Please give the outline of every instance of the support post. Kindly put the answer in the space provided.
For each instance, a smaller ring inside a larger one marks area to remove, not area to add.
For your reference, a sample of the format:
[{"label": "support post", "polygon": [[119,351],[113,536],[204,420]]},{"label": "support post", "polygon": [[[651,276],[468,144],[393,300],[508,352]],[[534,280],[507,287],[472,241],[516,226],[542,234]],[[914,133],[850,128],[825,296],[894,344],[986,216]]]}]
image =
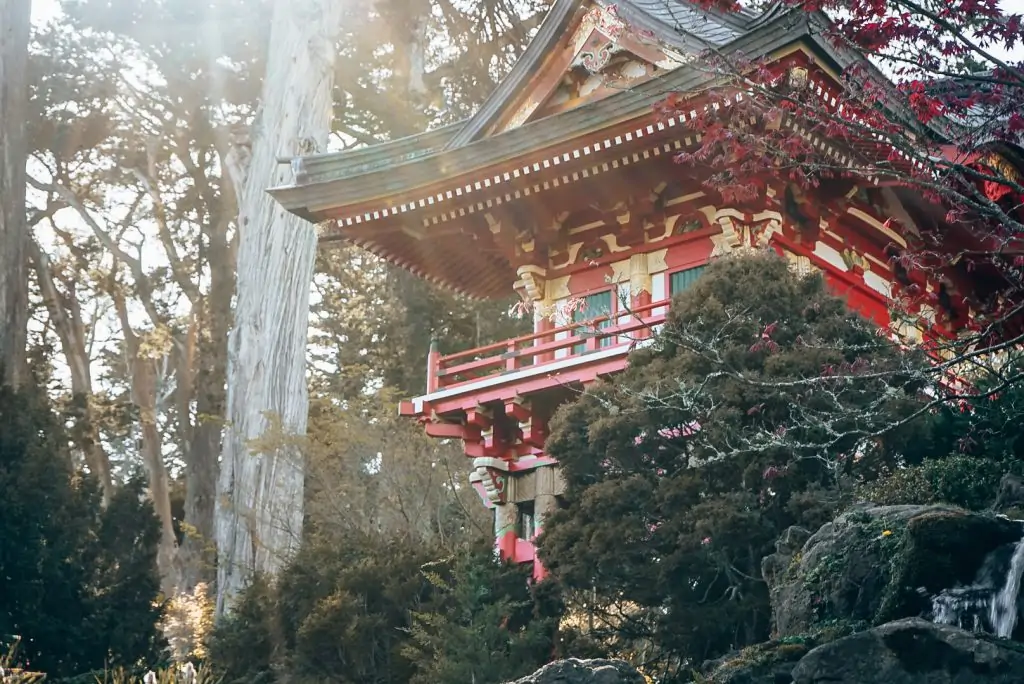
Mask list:
[{"label": "support post", "polygon": [[[546,519],[558,509],[557,495],[563,490],[564,486],[558,466],[547,466],[536,469],[536,486],[534,502],[534,513],[536,517],[535,528],[538,535],[542,532]],[[536,582],[546,578],[547,572],[539,558],[535,554],[533,575]]]},{"label": "support post", "polygon": [[439,378],[440,356],[438,349],[438,343],[435,336],[431,340],[428,355],[426,383],[426,390],[427,394],[435,392],[439,387]]},{"label": "support post", "polygon": [[514,503],[497,504],[494,509],[494,521],[495,543],[500,558],[504,561],[512,561],[515,554],[517,511]]}]

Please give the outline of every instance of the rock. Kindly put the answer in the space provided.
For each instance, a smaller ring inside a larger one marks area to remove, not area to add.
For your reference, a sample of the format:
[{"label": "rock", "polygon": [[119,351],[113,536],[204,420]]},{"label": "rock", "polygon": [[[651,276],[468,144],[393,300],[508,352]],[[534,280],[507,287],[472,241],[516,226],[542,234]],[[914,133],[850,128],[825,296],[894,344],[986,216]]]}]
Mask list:
[{"label": "rock", "polygon": [[623,661],[598,659],[590,660],[568,659],[548,664],[535,673],[510,684],[646,684],[643,676],[635,669]]},{"label": "rock", "polygon": [[789,684],[792,680],[791,673],[796,663],[810,651],[813,643],[771,641],[746,648],[738,652],[704,665],[703,671],[708,675],[708,681],[718,684]]},{"label": "rock", "polygon": [[885,624],[815,648],[800,660],[791,673],[793,684],[1017,684],[1024,680],[1024,647],[1014,642],[1003,641],[915,618],[910,618]]},{"label": "rock", "polygon": [[854,633],[850,624],[836,624],[821,628],[810,634],[769,641],[747,647],[723,657],[703,663],[701,670],[707,681],[716,684],[791,684],[793,667],[814,648]]},{"label": "rock", "polygon": [[767,556],[762,559],[762,575],[770,586],[774,578],[788,568],[794,556],[799,553],[806,542],[811,536],[810,531],[798,526],[792,526],[787,528],[775,543],[776,553]]},{"label": "rock", "polygon": [[999,488],[996,500],[993,506],[994,510],[1001,513],[1018,513],[1024,511],[1024,478],[1013,474],[1005,474],[1000,481]]},{"label": "rock", "polygon": [[990,551],[1021,538],[1021,524],[994,516],[971,513],[952,506],[938,505],[881,506],[861,503],[811,535],[797,553],[792,550],[793,542],[801,537],[799,528],[788,530],[777,545],[777,552],[763,559],[762,572],[770,591],[776,637],[811,633],[817,626],[837,620],[870,625],[921,614],[930,608],[929,596],[949,587],[970,582]]}]

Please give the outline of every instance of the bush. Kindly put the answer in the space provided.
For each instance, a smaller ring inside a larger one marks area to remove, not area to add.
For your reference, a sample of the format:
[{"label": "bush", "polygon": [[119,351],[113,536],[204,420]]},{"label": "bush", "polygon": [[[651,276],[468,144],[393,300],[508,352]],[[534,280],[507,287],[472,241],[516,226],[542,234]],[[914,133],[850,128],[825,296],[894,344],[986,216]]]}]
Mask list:
[{"label": "bush", "polygon": [[480,684],[496,684],[534,670],[551,656],[556,618],[545,611],[528,586],[524,568],[498,564],[489,545],[464,551],[449,560],[433,562],[425,549],[411,547],[405,540],[351,535],[342,540],[307,539],[301,550],[273,584],[257,579],[242,595],[230,614],[214,628],[209,644],[210,664],[225,675],[223,684],[286,681],[292,684],[343,682],[350,684],[407,684],[411,682],[458,684],[474,680]]},{"label": "bush", "polygon": [[[770,597],[761,575],[761,563],[785,528],[796,524],[814,529],[847,504],[846,481],[859,475],[870,477],[885,468],[935,451],[921,434],[927,419],[901,422],[921,410],[919,372],[926,361],[879,338],[876,327],[848,310],[819,277],[799,278],[777,255],[760,254],[716,260],[690,288],[676,296],[663,329],[650,347],[632,352],[628,369],[605,382],[593,383],[577,400],[560,408],[552,420],[547,451],[560,462],[566,482],[566,506],[551,517],[540,540],[540,557],[569,591],[591,592],[595,602],[629,614],[616,631],[620,643],[655,646],[645,651],[646,662],[666,667],[679,662],[699,662],[768,638],[771,619]],[[864,436],[892,426],[883,439],[865,440]]]},{"label": "bush", "polygon": [[873,482],[861,485],[857,489],[858,499],[885,505],[947,503],[975,511],[989,508],[996,499],[1001,477],[1008,472],[1022,472],[1024,464],[1020,462],[1009,463],[963,455],[953,455],[943,458],[926,461],[919,465],[901,468],[890,474]]},{"label": "bush", "polygon": [[0,543],[0,576],[4,582],[0,597],[0,635],[20,635],[19,665],[46,672],[50,681],[110,665],[130,665],[155,656],[160,650],[157,626],[162,610],[158,604],[159,580],[156,564],[159,525],[139,480],[122,487],[104,509],[94,480],[74,472],[61,427],[43,393],[34,389],[17,391],[0,387]]},{"label": "bush", "polygon": [[423,570],[432,587],[431,599],[424,609],[413,616],[412,641],[406,651],[416,664],[417,672],[411,684],[461,684],[474,681],[483,684],[494,684],[517,679],[534,671],[551,658],[560,605],[551,602],[542,584],[539,591],[531,590],[529,578],[532,568],[497,562],[488,543],[464,553],[445,563],[431,565]]}]

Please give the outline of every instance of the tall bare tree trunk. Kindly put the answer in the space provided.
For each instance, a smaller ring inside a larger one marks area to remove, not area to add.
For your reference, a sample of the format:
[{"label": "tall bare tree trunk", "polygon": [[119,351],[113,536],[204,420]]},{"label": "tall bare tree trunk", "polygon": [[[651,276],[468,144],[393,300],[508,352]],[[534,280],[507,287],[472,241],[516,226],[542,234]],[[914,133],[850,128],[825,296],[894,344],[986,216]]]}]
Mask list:
[{"label": "tall bare tree trunk", "polygon": [[27,70],[31,0],[0,0],[0,364],[3,368],[4,377],[0,379],[3,383],[17,384],[25,371],[28,303],[25,246],[27,238],[26,206],[27,110],[28,93]]},{"label": "tall bare tree trunk", "polygon": [[92,386],[90,360],[87,351],[87,335],[81,312],[79,300],[73,282],[63,281],[68,294],[63,294],[57,289],[54,272],[47,255],[32,238],[26,242],[29,256],[34,265],[38,284],[43,301],[48,310],[50,321],[60,341],[67,364],[71,382],[72,398],[76,416],[76,424],[73,434],[82,451],[86,465],[101,485],[104,505],[108,504],[113,493],[113,484],[109,457],[103,446],[92,402]]},{"label": "tall bare tree trunk", "polygon": [[119,293],[113,296],[115,306],[124,334],[132,401],[138,410],[141,429],[141,452],[148,475],[149,495],[161,524],[161,539],[158,549],[157,560],[161,581],[161,589],[166,596],[170,597],[175,595],[180,584],[181,572],[177,550],[177,544],[170,501],[170,481],[163,458],[162,439],[158,423],[158,412],[157,366],[162,355],[144,349],[139,338],[132,329],[125,300]]},{"label": "tall bare tree trunk", "polygon": [[283,443],[253,445],[276,422],[286,434],[305,434],[308,406],[306,359],[309,290],[313,272],[317,243],[313,225],[289,215],[265,193],[266,187],[286,182],[286,169],[276,159],[325,149],[331,122],[335,37],[341,18],[341,0],[277,0],[274,4],[266,78],[252,136],[252,155],[239,201],[239,242],[235,323],[229,343],[227,417],[217,498],[216,537],[218,548],[217,615],[222,614],[255,572],[274,575],[298,544],[303,516],[304,463],[300,451]]},{"label": "tall bare tree trunk", "polygon": [[[216,574],[214,515],[218,475],[218,459],[221,453],[223,420],[226,400],[227,342],[232,320],[231,304],[235,289],[235,268],[234,257],[228,234],[230,219],[227,215],[213,218],[208,234],[208,254],[211,278],[210,290],[202,320],[205,330],[199,341],[199,367],[195,381],[197,417],[185,469],[186,488],[185,507],[185,521],[187,528],[179,551],[183,570],[181,590],[191,591],[200,581],[212,585]],[[232,194],[222,200],[222,207],[234,214],[236,205],[230,181],[225,180],[223,192]]]}]

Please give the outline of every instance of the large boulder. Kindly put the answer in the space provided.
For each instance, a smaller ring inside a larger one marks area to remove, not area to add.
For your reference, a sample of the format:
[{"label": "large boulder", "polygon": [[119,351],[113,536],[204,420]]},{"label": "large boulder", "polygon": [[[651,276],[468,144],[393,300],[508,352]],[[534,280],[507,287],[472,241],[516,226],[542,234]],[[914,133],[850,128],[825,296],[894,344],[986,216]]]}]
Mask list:
[{"label": "large boulder", "polygon": [[1001,478],[997,497],[993,507],[996,512],[1006,514],[1012,517],[1020,517],[1024,512],[1024,478],[1018,475],[1007,473]]},{"label": "large boulder", "polygon": [[[852,624],[875,625],[897,619],[919,615],[930,609],[930,596],[955,585],[969,584],[989,553],[1000,546],[1020,540],[1023,531],[1019,523],[991,515],[972,513],[955,507],[943,505],[883,506],[860,504],[806,538],[806,530],[791,527],[777,545],[777,552],[763,559],[762,572],[770,591],[776,636],[805,635],[822,626],[840,621]],[[807,539],[796,551],[797,542]]]},{"label": "large boulder", "polygon": [[645,684],[644,677],[635,669],[623,661],[596,659],[590,660],[568,659],[548,664],[532,675],[510,684]]},{"label": "large boulder", "polygon": [[815,648],[800,660],[791,671],[792,684],[1018,684],[1024,680],[1024,646],[1015,642],[1000,640],[948,626],[935,624],[918,618],[910,618],[885,624]]}]

